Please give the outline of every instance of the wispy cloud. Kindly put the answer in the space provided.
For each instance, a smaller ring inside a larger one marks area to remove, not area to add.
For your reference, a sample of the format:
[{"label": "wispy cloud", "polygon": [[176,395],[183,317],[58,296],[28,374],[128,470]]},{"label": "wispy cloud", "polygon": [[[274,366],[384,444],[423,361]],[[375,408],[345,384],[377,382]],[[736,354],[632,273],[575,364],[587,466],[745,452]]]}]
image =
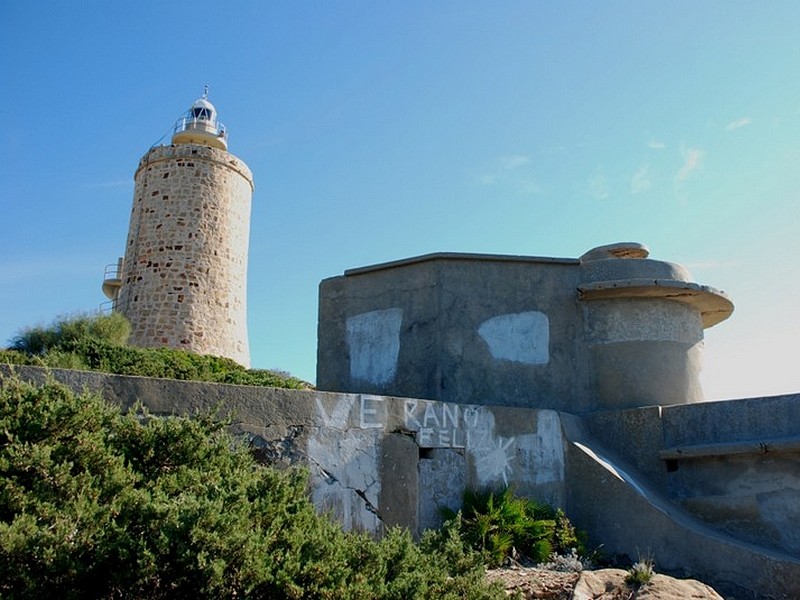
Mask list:
[{"label": "wispy cloud", "polygon": [[696,171],[700,168],[704,159],[706,153],[703,150],[695,148],[687,148],[682,149],[683,163],[675,177],[675,184],[679,185],[683,183]]},{"label": "wispy cloud", "polygon": [[648,191],[652,186],[649,176],[650,166],[646,164],[640,167],[633,176],[631,180],[631,194],[639,194]]},{"label": "wispy cloud", "polygon": [[494,160],[492,166],[477,178],[478,182],[485,186],[505,185],[511,187],[518,193],[529,195],[540,193],[541,189],[536,180],[529,171],[532,164],[531,156],[524,155],[509,155],[499,157]]},{"label": "wispy cloud", "polygon": [[483,174],[478,178],[481,183],[485,185],[492,185],[496,183],[500,180],[508,176],[509,172],[516,170],[530,163],[531,159],[529,156],[521,155],[511,155],[496,158],[492,167],[489,171]]},{"label": "wispy cloud", "polygon": [[589,179],[587,186],[590,196],[598,200],[602,200],[608,198],[610,195],[610,186],[603,166],[599,165],[594,170]]},{"label": "wispy cloud", "polygon": [[744,117],[731,122],[725,127],[725,132],[730,132],[741,128],[747,126],[751,124],[751,119],[748,117]]},{"label": "wispy cloud", "polygon": [[512,156],[499,157],[498,161],[501,167],[506,170],[513,170],[528,164],[531,162],[531,157],[524,155],[510,155]]},{"label": "wispy cloud", "polygon": [[654,140],[651,139],[647,144],[648,148],[657,150],[661,150],[666,148],[666,144],[660,141]]}]

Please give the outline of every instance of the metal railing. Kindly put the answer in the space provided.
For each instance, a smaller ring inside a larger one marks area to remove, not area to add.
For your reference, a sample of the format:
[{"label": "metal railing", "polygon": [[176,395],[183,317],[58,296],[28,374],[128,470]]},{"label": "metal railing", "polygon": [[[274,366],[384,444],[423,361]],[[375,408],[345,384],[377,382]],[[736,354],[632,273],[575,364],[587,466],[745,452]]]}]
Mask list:
[{"label": "metal railing", "polygon": [[107,264],[104,269],[104,274],[103,279],[104,281],[112,279],[116,279],[117,280],[121,278],[121,265],[118,261],[117,263]]},{"label": "metal railing", "polygon": [[202,131],[223,139],[227,141],[227,131],[225,127],[221,122],[213,121],[203,118],[194,117],[191,112],[176,121],[174,128],[174,134],[189,130]]},{"label": "metal railing", "polygon": [[121,285],[123,259],[119,259],[116,263],[108,264],[104,267],[103,282],[103,293],[110,299],[100,304],[100,309],[101,313],[106,314],[117,310],[117,306],[119,297],[119,292]]}]

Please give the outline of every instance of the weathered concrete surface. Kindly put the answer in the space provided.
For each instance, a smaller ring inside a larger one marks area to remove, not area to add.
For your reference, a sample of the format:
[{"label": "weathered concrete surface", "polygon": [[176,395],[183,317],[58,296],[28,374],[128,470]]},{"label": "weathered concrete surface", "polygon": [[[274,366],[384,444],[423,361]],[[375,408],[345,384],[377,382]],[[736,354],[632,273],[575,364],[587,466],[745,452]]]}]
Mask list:
[{"label": "weathered concrete surface", "polygon": [[420,515],[421,509],[419,501],[421,470],[418,466],[420,455],[419,448],[411,436],[401,433],[389,433],[382,438],[381,450],[380,479],[382,483],[378,504],[383,525],[407,527],[416,533],[425,527],[420,527]]},{"label": "weathered concrete surface", "polygon": [[738,538],[800,556],[800,412],[800,395],[784,396],[726,402],[705,403],[692,407],[670,407],[663,412],[665,452],[660,453],[672,467],[667,476],[667,489],[671,498],[716,528],[734,535]]},{"label": "weathered concrete surface", "polygon": [[317,382],[319,389],[376,393],[460,403],[561,408],[566,399],[588,409],[588,382],[580,378],[576,365],[587,360],[584,350],[573,343],[580,330],[580,312],[575,291],[580,277],[576,260],[566,260],[445,254],[350,272],[321,282]]},{"label": "weathered concrete surface", "polygon": [[583,415],[581,423],[590,437],[618,457],[621,465],[674,502],[719,531],[728,533],[741,540],[800,556],[800,407],[800,394],[779,397],[704,403],[684,406],[652,407],[619,411],[604,411]]},{"label": "weathered concrete surface", "polygon": [[567,478],[568,496],[567,511],[576,525],[591,532],[595,539],[603,541],[603,551],[611,555],[622,554],[634,558],[643,553],[655,558],[661,571],[680,577],[691,577],[712,584],[716,590],[739,598],[790,599],[800,595],[800,560],[788,553],[776,552],[744,542],[714,530],[670,502],[646,483],[618,466],[616,457],[591,443],[570,430],[571,443],[568,450],[569,472]]},{"label": "weathered concrete surface", "polygon": [[694,283],[684,267],[650,259],[641,244],[623,244],[616,248],[592,251],[580,259],[567,259],[465,254],[435,254],[345,272],[343,276],[326,279],[320,285],[317,386],[325,390],[385,394],[471,404],[546,408],[577,413],[657,404],[668,405],[699,401],[703,398],[698,376],[702,365],[703,329],[731,315],[732,303],[722,292]]},{"label": "weathered concrete surface", "polygon": [[664,409],[658,406],[649,406],[636,409],[599,411],[581,416],[579,421],[587,435],[625,460],[628,466],[657,489],[666,490],[667,471],[665,461],[660,458],[659,453],[663,447],[663,427],[661,416]]},{"label": "weathered concrete surface", "polygon": [[[793,451],[662,459],[662,453],[689,448],[754,447],[753,438],[772,443],[771,431],[786,440],[796,425],[779,417],[800,411],[800,396],[669,407],[652,407],[576,415],[541,409],[470,405],[376,395],[290,390],[127,377],[76,371],[52,370],[52,376],[78,391],[89,389],[126,408],[139,401],[155,414],[189,414],[214,409],[231,419],[233,432],[245,437],[262,457],[280,465],[303,464],[311,471],[311,496],[319,507],[336,515],[345,528],[381,533],[387,525],[408,526],[415,534],[440,524],[440,507],[459,508],[463,489],[512,485],[518,493],[564,507],[572,519],[609,555],[624,554],[635,559],[639,553],[651,553],[662,571],[701,579],[719,589],[744,598],[800,598],[800,562],[797,557],[800,456]],[[43,369],[17,367],[23,377],[42,381],[48,376]]]},{"label": "weathered concrete surface", "polygon": [[764,440],[794,436],[798,434],[798,423],[800,423],[800,393],[779,396],[728,401],[706,402],[693,406],[664,407],[665,447],[732,441]]},{"label": "weathered concrete surface", "polygon": [[[359,394],[349,394],[177,381],[53,369],[49,375],[78,391],[89,390],[126,409],[139,402],[156,415],[190,415],[212,410],[232,422],[231,430],[249,441],[260,456],[279,464],[306,464],[311,471],[311,497],[319,508],[333,513],[346,528],[380,533],[386,525],[405,525],[415,532],[440,525],[439,507],[459,508],[464,489],[514,485],[518,492],[557,505],[564,504],[564,443],[558,414],[550,410],[536,411],[510,408],[451,404],[415,399]],[[48,376],[45,369],[21,367],[15,369],[22,377],[41,382]]]},{"label": "weathered concrete surface", "polygon": [[419,480],[420,487],[425,490],[430,502],[419,503],[419,531],[440,527],[443,521],[442,508],[446,508],[456,512],[461,509],[463,500],[463,492],[467,487],[466,472],[467,474],[465,451],[457,449],[442,448],[420,450],[418,466]]}]

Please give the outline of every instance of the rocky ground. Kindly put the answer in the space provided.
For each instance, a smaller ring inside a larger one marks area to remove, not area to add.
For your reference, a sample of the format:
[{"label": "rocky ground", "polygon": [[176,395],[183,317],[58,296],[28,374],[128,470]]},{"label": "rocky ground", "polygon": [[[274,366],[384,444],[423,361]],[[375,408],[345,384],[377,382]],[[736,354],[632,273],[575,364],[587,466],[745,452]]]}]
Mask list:
[{"label": "rocky ground", "polygon": [[681,580],[658,574],[653,577],[650,582],[634,590],[624,582],[628,572],[620,569],[604,569],[579,573],[553,571],[537,568],[510,567],[490,570],[486,573],[490,581],[501,581],[510,597],[516,595],[525,600],[719,600],[723,599],[711,587],[694,580]]}]

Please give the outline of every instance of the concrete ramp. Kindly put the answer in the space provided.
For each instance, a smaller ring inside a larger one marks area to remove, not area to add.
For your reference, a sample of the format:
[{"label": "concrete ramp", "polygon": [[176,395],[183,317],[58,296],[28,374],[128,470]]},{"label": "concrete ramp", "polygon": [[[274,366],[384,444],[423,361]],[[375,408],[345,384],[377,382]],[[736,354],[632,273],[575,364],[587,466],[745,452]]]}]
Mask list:
[{"label": "concrete ramp", "polygon": [[569,440],[567,444],[567,511],[576,526],[587,531],[591,539],[603,542],[602,552],[608,556],[626,555],[635,560],[639,555],[653,558],[658,571],[681,577],[692,577],[713,585],[721,594],[736,598],[791,599],[800,597],[800,562],[797,558],[753,545],[743,543],[712,529],[669,501],[645,483],[630,474],[620,461],[585,437],[578,424],[566,419],[565,427]]}]

